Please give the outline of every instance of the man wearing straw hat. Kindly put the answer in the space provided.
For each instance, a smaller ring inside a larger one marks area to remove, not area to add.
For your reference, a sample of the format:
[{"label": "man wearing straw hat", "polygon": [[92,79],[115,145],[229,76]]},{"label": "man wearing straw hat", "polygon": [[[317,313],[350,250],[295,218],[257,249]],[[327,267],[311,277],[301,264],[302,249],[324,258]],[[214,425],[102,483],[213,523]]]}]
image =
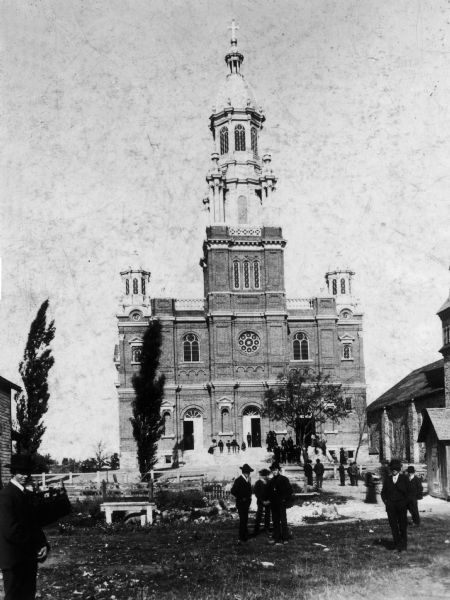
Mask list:
[{"label": "man wearing straw hat", "polygon": [[45,535],[36,519],[28,493],[24,486],[33,468],[33,464],[30,458],[24,455],[13,455],[10,464],[5,466],[11,468],[12,480],[0,491],[0,568],[2,569],[5,594],[5,600],[34,600],[36,591],[37,564],[46,560],[49,547]]},{"label": "man wearing straw hat", "polygon": [[239,544],[246,542],[249,538],[248,527],[248,514],[251,503],[252,489],[250,478],[250,473],[254,471],[246,462],[242,467],[240,467],[242,474],[236,478],[231,489],[231,493],[236,499],[236,506],[239,516]]}]

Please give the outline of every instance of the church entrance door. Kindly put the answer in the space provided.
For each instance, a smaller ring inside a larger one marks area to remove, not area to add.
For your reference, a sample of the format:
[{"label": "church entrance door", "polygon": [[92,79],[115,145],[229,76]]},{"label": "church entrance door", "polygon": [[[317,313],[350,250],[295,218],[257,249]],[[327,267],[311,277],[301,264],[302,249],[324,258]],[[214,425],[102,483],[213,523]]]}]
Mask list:
[{"label": "church entrance door", "polygon": [[252,417],[251,422],[252,447],[261,447],[261,421],[259,417]]},{"label": "church entrance door", "polygon": [[245,409],[242,417],[243,421],[243,440],[247,444],[248,440],[247,435],[250,434],[251,436],[251,447],[261,447],[261,420],[259,410],[255,407],[249,407]]},{"label": "church entrance door", "polygon": [[191,409],[185,414],[183,424],[183,442],[184,450],[200,450],[203,446],[203,420],[199,411],[195,409]]}]

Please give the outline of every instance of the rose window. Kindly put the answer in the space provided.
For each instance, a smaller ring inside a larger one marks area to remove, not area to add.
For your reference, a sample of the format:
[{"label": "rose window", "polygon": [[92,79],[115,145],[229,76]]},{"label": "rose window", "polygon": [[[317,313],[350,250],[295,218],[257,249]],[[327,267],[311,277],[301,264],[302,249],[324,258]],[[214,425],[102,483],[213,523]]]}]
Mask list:
[{"label": "rose window", "polygon": [[241,351],[248,354],[256,352],[259,348],[260,344],[260,338],[256,333],[249,331],[242,333],[239,337],[238,341],[239,345]]}]

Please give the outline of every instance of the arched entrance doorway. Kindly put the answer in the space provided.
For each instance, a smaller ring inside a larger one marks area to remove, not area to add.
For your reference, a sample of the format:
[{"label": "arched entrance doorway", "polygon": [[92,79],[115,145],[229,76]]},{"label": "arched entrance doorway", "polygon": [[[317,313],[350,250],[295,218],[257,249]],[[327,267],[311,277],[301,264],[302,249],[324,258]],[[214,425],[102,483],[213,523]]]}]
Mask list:
[{"label": "arched entrance doorway", "polygon": [[183,426],[183,450],[197,450],[203,447],[203,417],[198,409],[193,408],[188,410],[184,415]]},{"label": "arched entrance doorway", "polygon": [[249,406],[244,409],[243,414],[243,438],[246,443],[248,439],[247,437],[249,433],[251,437],[251,443],[252,447],[261,447],[261,417],[259,408],[255,406]]}]

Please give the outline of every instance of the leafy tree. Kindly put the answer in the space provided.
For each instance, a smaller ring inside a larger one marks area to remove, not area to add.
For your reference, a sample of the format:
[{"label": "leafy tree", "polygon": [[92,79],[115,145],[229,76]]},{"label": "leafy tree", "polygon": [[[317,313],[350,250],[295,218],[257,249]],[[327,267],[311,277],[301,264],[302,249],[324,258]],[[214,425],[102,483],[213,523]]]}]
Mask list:
[{"label": "leafy tree", "polygon": [[165,376],[158,373],[159,362],[162,338],[160,321],[152,319],[144,334],[139,372],[134,375],[132,383],[136,394],[133,403],[133,416],[131,420],[134,438],[137,445],[137,454],[139,469],[142,477],[146,476],[157,460],[157,443],[162,434],[164,421],[161,415],[161,406],[164,395]]},{"label": "leafy tree", "polygon": [[95,470],[101,470],[109,467],[109,459],[108,455],[106,451],[106,447],[103,441],[99,441],[95,446],[94,458],[93,459],[95,462]]},{"label": "leafy tree", "polygon": [[263,413],[270,418],[283,423],[294,430],[298,444],[303,447],[307,438],[314,433],[317,425],[330,421],[337,423],[350,412],[342,395],[342,385],[331,382],[330,377],[306,369],[302,371],[291,370],[286,378],[282,373],[278,378],[278,384],[268,389],[265,393]]},{"label": "leafy tree", "polygon": [[54,320],[47,324],[46,315],[49,303],[48,298],[40,307],[34,320],[31,325],[23,358],[19,366],[19,370],[23,383],[23,390],[16,395],[16,406],[17,448],[18,452],[34,456],[38,451],[46,428],[43,423],[42,419],[48,409],[49,392],[47,379],[49,371],[55,362],[51,352],[50,346],[55,334]]}]

